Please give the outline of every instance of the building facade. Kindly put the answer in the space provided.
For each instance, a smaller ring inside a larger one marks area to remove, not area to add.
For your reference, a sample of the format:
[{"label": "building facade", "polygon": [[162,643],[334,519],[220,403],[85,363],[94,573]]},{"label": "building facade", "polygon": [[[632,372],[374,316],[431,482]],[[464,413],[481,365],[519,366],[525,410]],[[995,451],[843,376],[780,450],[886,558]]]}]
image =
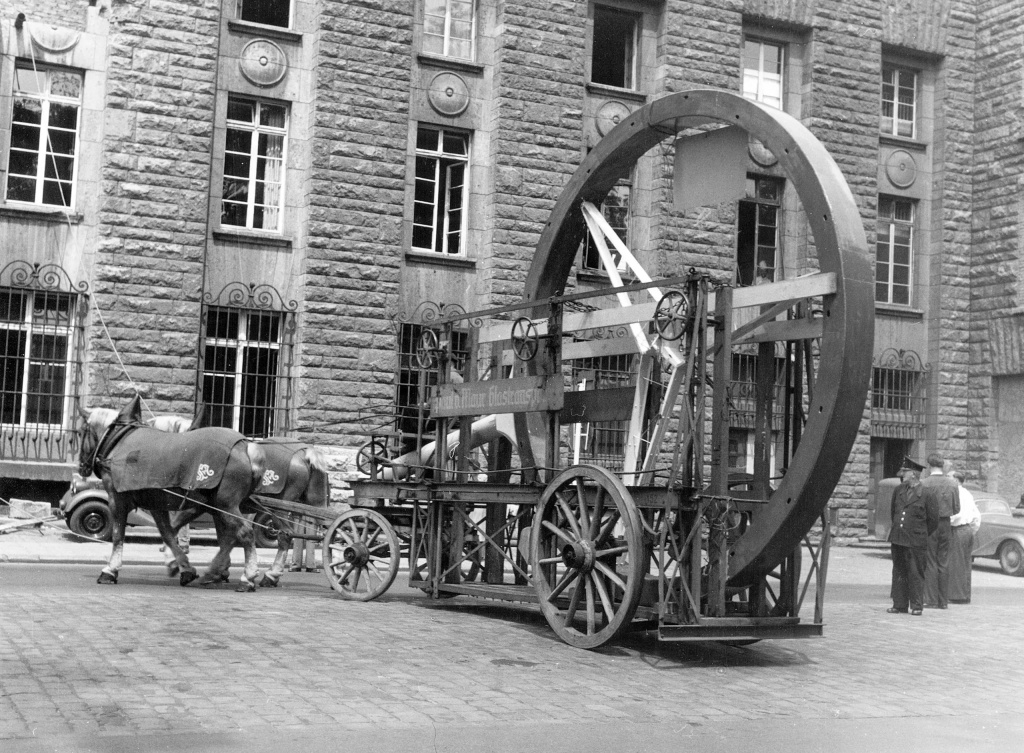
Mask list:
[{"label": "building facade", "polygon": [[[842,0],[417,0],[413,2],[271,0],[151,3],[140,0],[42,1],[29,6],[3,0],[0,70],[0,322],[0,453],[1,497],[39,495],[66,486],[73,468],[77,408],[121,405],[138,390],[151,411],[190,414],[200,401],[212,408],[214,421],[254,436],[289,434],[332,450],[342,467],[378,415],[415,398],[409,363],[419,304],[479,309],[517,302],[546,216],[582,157],[624,116],[658,97],[696,87],[729,89],[798,117],[831,151],[854,193],[876,263],[874,367],[860,434],[833,499],[845,535],[865,534],[876,480],[893,475],[904,456],[940,451],[979,484],[1015,500],[1024,486],[1019,458],[1024,440],[1024,6],[1004,0],[869,0],[852,6]],[[741,199],[683,212],[672,207],[673,145],[650,152],[604,201],[603,214],[653,276],[671,276],[696,267],[745,286],[807,272],[810,242],[798,199],[770,153],[751,142]],[[606,263],[585,243],[569,283],[579,289],[609,285]],[[738,471],[752,464],[752,438],[734,429],[729,458]],[[593,452],[615,452],[613,432]],[[736,395],[744,389],[742,364],[737,365]]]}]

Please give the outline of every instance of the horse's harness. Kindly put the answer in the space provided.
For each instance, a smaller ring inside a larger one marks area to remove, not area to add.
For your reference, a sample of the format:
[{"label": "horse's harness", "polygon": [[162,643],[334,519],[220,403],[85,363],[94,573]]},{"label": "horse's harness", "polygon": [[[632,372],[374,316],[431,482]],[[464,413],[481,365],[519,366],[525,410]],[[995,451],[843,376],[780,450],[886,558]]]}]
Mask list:
[{"label": "horse's harness", "polygon": [[115,421],[108,425],[98,440],[89,467],[94,474],[97,469],[108,472],[110,468],[107,455],[125,436],[135,429],[144,426],[138,422],[124,423]]}]

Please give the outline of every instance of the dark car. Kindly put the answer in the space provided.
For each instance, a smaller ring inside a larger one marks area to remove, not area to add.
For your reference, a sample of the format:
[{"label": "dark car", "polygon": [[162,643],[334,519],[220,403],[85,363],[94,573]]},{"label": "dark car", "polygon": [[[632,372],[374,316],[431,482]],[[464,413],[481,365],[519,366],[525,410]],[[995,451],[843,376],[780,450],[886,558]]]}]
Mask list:
[{"label": "dark car", "polygon": [[1003,573],[1016,576],[1024,576],[1024,519],[1013,517],[1008,501],[998,495],[971,490],[981,515],[981,526],[975,537],[975,546],[971,557],[998,559]]}]

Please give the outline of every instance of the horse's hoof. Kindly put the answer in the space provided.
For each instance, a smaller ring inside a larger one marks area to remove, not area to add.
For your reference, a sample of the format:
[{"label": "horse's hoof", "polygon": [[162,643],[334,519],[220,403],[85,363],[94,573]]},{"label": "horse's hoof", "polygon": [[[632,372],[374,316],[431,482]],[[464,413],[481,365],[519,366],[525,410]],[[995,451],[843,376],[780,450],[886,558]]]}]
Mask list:
[{"label": "horse's hoof", "polygon": [[260,582],[260,587],[278,587],[280,580],[280,576],[276,575],[264,574]]},{"label": "horse's hoof", "polygon": [[199,577],[197,573],[193,571],[184,571],[180,573],[179,582],[181,587],[187,586],[194,581]]},{"label": "horse's hoof", "polygon": [[101,571],[101,573],[97,580],[98,584],[110,585],[117,584],[118,576],[116,573],[112,574],[105,571]]},{"label": "horse's hoof", "polygon": [[256,588],[255,583],[247,581],[243,577],[234,591],[241,593],[250,593],[255,592]]}]

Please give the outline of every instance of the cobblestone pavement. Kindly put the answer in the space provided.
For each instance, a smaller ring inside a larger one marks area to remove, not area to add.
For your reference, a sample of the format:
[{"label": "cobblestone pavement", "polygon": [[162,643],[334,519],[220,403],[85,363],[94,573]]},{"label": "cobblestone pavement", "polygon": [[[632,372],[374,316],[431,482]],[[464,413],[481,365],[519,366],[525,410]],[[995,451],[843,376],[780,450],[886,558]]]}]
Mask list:
[{"label": "cobblestone pavement", "polygon": [[[889,564],[882,551],[834,549],[824,639],[763,642],[743,648],[720,645],[659,643],[651,634],[634,635],[592,653],[561,644],[535,609],[464,598],[436,602],[399,585],[372,603],[345,602],[333,594],[320,573],[289,574],[281,588],[240,595],[227,588],[181,589],[155,566],[125,566],[118,587],[95,586],[96,567],[2,563],[0,574],[0,751],[205,749],[218,740],[232,749],[289,749],[271,743],[320,735],[336,743],[362,741],[361,750],[555,750],[631,750],[658,750],[651,740],[681,740],[699,733],[721,742],[726,729],[749,737],[817,733],[828,745],[786,746],[792,750],[846,750],[867,729],[881,739],[897,739],[888,730],[942,730],[943,745],[902,750],[994,750],[1005,736],[1023,734],[1024,642],[1020,634],[1024,581],[987,570],[975,573],[975,603],[917,617],[886,615]],[[539,733],[552,747],[526,743]]]}]

